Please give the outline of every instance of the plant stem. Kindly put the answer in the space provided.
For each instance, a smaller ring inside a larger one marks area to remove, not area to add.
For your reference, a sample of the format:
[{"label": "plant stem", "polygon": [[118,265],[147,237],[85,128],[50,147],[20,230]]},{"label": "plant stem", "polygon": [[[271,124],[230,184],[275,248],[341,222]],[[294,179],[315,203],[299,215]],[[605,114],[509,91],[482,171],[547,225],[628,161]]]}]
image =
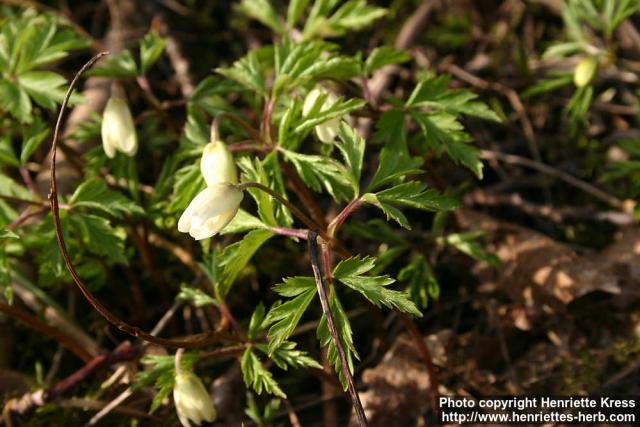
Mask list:
[{"label": "plant stem", "polygon": [[270,227],[270,230],[276,234],[285,236],[298,238],[306,240],[308,236],[308,230],[302,229],[294,229],[282,227],[277,227],[273,226],[275,227]]},{"label": "plant stem", "polygon": [[46,206],[46,202],[35,201],[21,198],[7,195],[4,195],[0,194],[0,200],[4,200],[10,202],[27,204],[35,206]]},{"label": "plant stem", "polygon": [[330,308],[329,301],[327,296],[323,277],[318,257],[318,251],[317,238],[319,233],[313,229],[308,232],[308,243],[312,267],[323,312],[326,319],[328,328],[339,355],[341,368],[347,382],[348,389],[356,414],[358,421],[359,427],[367,427],[368,423],[360,399],[356,390],[352,374],[351,373],[345,351],[340,340],[339,336]]},{"label": "plant stem", "polygon": [[56,152],[62,120],[72,92],[81,75],[98,60],[109,53],[101,52],[90,59],[76,74],[70,84],[60,109],[54,131],[51,149],[51,163],[49,199],[58,245],[66,266],[74,281],[85,298],[104,319],[125,333],[149,342],[163,346],[183,348],[193,348],[219,341],[227,341],[236,342],[240,341],[237,336],[223,332],[210,332],[177,339],[168,339],[155,336],[127,323],[112,313],[96,299],[81,279],[72,261],[65,242],[59,214],[59,205],[56,176]]},{"label": "plant stem", "polygon": [[[288,208],[292,213],[310,229],[314,229],[318,228],[318,225],[299,209],[276,191],[265,185],[255,182],[245,182],[238,185],[239,190],[243,190],[247,188],[255,188],[264,192],[265,192],[273,197]],[[330,240],[325,232],[320,232],[323,238]]]},{"label": "plant stem", "polygon": [[358,196],[351,201],[336,217],[332,220],[327,229],[327,234],[333,238],[334,238],[338,230],[344,222],[362,203],[362,197]]}]

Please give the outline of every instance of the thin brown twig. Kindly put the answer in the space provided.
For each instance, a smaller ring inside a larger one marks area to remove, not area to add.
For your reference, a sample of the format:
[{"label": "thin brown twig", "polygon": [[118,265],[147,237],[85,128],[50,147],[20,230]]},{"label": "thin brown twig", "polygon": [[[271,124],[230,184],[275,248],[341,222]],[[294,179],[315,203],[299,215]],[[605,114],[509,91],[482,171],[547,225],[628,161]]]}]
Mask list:
[{"label": "thin brown twig", "polygon": [[319,264],[317,238],[319,234],[316,230],[310,230],[308,236],[308,244],[312,267],[321,304],[323,313],[326,319],[328,328],[340,359],[341,370],[347,382],[348,389],[356,414],[357,419],[360,427],[367,427],[368,423],[350,370],[347,357],[341,341],[331,312],[328,298],[326,292],[323,275]]},{"label": "thin brown twig", "polygon": [[528,167],[539,171],[547,175],[555,177],[562,180],[568,184],[580,189],[589,194],[617,209],[623,209],[624,205],[623,201],[586,182],[579,179],[567,173],[542,163],[523,157],[511,154],[502,153],[497,151],[487,150],[480,150],[480,158],[487,160],[497,160],[512,164]]},{"label": "thin brown twig", "polygon": [[32,328],[50,337],[68,349],[85,362],[92,360],[91,354],[72,338],[68,335],[46,324],[39,319],[24,311],[12,306],[0,302],[0,311],[11,317],[16,319],[28,325]]},{"label": "thin brown twig", "polygon": [[59,205],[56,176],[56,152],[61,124],[69,99],[74,88],[81,75],[97,61],[109,52],[101,52],[89,60],[76,74],[71,82],[64,99],[56,122],[51,149],[51,166],[49,199],[59,248],[67,268],[77,286],[86,299],[103,318],[123,332],[133,336],[162,346],[182,348],[194,348],[220,341],[228,341],[237,342],[239,337],[220,331],[214,331],[177,339],[168,339],[155,336],[127,323],[115,315],[97,300],[79,276],[72,261],[65,242],[59,214]]}]

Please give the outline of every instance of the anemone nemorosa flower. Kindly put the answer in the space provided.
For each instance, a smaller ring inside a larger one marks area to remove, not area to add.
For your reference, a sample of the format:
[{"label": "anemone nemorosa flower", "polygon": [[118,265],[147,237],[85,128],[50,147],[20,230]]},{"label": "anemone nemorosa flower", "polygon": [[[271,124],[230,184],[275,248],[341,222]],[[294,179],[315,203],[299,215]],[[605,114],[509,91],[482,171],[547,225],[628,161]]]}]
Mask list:
[{"label": "anemone nemorosa flower", "polygon": [[188,232],[195,240],[200,240],[212,237],[225,227],[235,216],[238,211],[241,202],[243,198],[243,192],[237,188],[234,184],[228,183],[219,183],[208,187],[195,196],[180,218],[178,224],[178,230],[181,232]]},{"label": "anemone nemorosa flower", "polygon": [[216,412],[210,396],[200,379],[194,373],[187,371],[179,370],[175,376],[175,381],[173,390],[173,394],[176,411],[181,424],[185,427],[191,427],[190,421],[199,426],[202,421],[213,422],[216,417]]},{"label": "anemone nemorosa flower", "polygon": [[126,100],[124,92],[118,84],[114,83],[111,89],[111,95],[107,103],[103,114],[101,132],[103,148],[107,156],[113,159],[117,150],[129,156],[133,156],[136,152],[138,147],[138,142],[132,115]]}]

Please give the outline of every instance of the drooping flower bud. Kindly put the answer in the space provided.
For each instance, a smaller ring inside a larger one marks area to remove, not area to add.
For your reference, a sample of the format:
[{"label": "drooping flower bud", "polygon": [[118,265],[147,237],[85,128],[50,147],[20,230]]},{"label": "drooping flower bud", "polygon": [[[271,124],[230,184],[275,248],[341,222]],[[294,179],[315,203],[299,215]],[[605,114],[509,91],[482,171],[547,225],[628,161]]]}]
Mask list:
[{"label": "drooping flower bud", "polygon": [[[306,97],[303,105],[302,114],[304,116],[308,116],[314,108],[320,97],[325,96],[324,100],[319,110],[321,112],[328,110],[337,101],[337,97],[332,93],[320,87],[315,87]],[[334,118],[315,126],[315,131],[318,138],[321,142],[328,143],[332,143],[335,139],[338,133],[340,126],[340,122],[339,118]]]},{"label": "drooping flower bud", "polygon": [[597,69],[598,63],[596,58],[592,56],[589,56],[582,59],[577,65],[574,70],[573,78],[575,86],[579,88],[587,85],[591,82],[595,75]]},{"label": "drooping flower bud", "polygon": [[113,83],[111,89],[111,95],[107,103],[103,114],[101,131],[103,147],[106,154],[109,158],[113,158],[117,150],[129,156],[133,156],[136,153],[138,145],[136,133],[132,115],[127,103],[123,89],[117,83]]},{"label": "drooping flower bud", "polygon": [[201,162],[201,172],[208,187],[217,184],[226,182],[228,183],[237,184],[238,180],[238,175],[236,165],[232,154],[227,147],[222,141],[216,141],[206,145],[203,151]]},{"label": "drooping flower bud", "polygon": [[216,416],[216,412],[210,396],[200,379],[196,375],[191,372],[181,369],[176,372],[173,394],[176,411],[181,424],[185,427],[191,427],[190,421],[199,426],[204,421],[211,422],[215,420]]},{"label": "drooping flower bud", "polygon": [[195,196],[180,218],[178,224],[178,230],[181,232],[188,232],[195,240],[200,240],[212,237],[225,227],[236,215],[243,197],[243,192],[234,185],[229,183],[217,183],[205,189]]}]

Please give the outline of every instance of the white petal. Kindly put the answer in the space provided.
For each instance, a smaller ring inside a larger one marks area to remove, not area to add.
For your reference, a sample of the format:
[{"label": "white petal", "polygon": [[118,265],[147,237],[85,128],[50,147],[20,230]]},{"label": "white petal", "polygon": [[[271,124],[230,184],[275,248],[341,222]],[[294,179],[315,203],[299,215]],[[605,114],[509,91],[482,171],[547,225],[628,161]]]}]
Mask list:
[{"label": "white petal", "polygon": [[315,88],[308,93],[303,104],[302,115],[306,116],[310,113],[314,106],[318,97],[324,92],[319,88]]},{"label": "white petal", "polygon": [[219,141],[207,144],[204,149],[201,161],[201,171],[208,186],[212,186],[219,183],[227,182],[235,184],[238,182],[238,175],[235,161],[232,154],[223,142]]},{"label": "white petal", "polygon": [[216,234],[233,219],[238,210],[243,197],[242,191],[238,190],[234,185],[226,183],[220,183],[207,188],[200,192],[191,202],[182,215],[178,223],[178,230],[182,232],[188,232],[193,237],[198,240],[210,237]]},{"label": "white petal", "polygon": [[197,225],[193,223],[190,230],[190,235],[197,240],[201,240],[212,237],[224,228],[235,216],[239,208],[239,204],[238,207],[229,211],[223,213],[215,217],[206,220]]},{"label": "white petal", "polygon": [[316,134],[322,143],[332,143],[335,139],[338,133],[340,125],[339,119],[335,118],[330,120],[315,127]]},{"label": "white petal", "polygon": [[193,202],[191,202],[189,206],[185,210],[181,216],[178,222],[178,231],[184,233],[189,232],[191,226],[193,214]]},{"label": "white petal", "polygon": [[137,138],[132,116],[126,101],[122,98],[112,96],[108,101],[103,114],[102,129],[103,146],[105,147],[105,153],[112,158],[115,150],[121,151],[128,155],[136,154],[137,146]]}]

